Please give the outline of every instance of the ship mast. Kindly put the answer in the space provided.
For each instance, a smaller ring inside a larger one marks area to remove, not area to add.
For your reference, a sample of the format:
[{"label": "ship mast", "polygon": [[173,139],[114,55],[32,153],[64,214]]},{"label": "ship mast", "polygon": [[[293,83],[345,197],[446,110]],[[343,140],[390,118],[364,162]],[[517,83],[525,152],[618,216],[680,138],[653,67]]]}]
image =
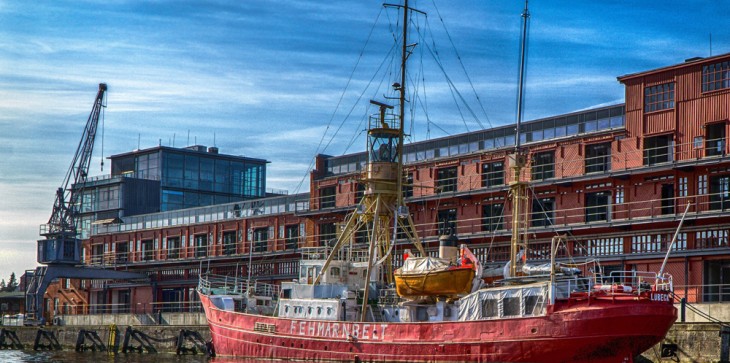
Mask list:
[{"label": "ship mast", "polygon": [[383,272],[385,276],[385,283],[393,283],[392,252],[398,230],[404,233],[405,237],[413,244],[422,256],[427,256],[415,229],[413,220],[404,203],[402,187],[403,181],[403,155],[405,104],[406,100],[406,66],[408,55],[407,31],[408,17],[410,11],[423,12],[408,7],[408,0],[403,5],[384,4],[385,7],[395,7],[403,10],[403,23],[400,83],[393,83],[394,90],[399,91],[399,116],[392,113],[393,106],[373,100],[369,102],[378,107],[380,111],[369,118],[367,134],[367,164],[360,180],[365,186],[363,196],[353,212],[345,218],[344,227],[323,266],[313,284],[319,284],[323,275],[327,273],[329,265],[338,253],[360,230],[368,230],[368,259],[361,314],[361,320],[365,321],[372,277]]},{"label": "ship mast", "polygon": [[527,183],[521,179],[522,170],[526,164],[526,156],[521,149],[520,136],[523,106],[523,90],[525,74],[525,66],[527,35],[527,29],[530,15],[528,8],[528,0],[525,0],[525,7],[522,15],[522,27],[520,53],[520,62],[518,88],[517,113],[517,121],[515,131],[515,148],[513,153],[509,157],[509,162],[514,175],[509,185],[512,202],[512,228],[510,262],[510,277],[517,277],[517,272],[518,255],[521,250],[525,259],[527,256]]}]

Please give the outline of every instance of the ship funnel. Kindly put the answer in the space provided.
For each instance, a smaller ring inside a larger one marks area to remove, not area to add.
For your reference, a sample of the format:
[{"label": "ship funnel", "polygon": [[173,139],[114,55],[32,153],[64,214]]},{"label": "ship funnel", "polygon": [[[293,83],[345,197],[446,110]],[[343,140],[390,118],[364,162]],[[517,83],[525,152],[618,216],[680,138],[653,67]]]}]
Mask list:
[{"label": "ship funnel", "polygon": [[447,234],[441,235],[439,238],[439,256],[441,259],[445,259],[449,260],[451,264],[456,264],[457,259],[459,250],[458,248],[459,240],[455,234],[452,227],[447,232]]}]

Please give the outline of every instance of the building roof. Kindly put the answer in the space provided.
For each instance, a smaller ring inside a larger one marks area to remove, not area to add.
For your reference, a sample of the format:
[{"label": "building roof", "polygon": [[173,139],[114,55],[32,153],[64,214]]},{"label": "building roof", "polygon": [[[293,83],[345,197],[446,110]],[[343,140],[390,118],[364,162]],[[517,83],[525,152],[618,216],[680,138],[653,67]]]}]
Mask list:
[{"label": "building roof", "polygon": [[127,156],[141,154],[149,154],[162,151],[177,153],[185,153],[201,155],[208,155],[217,158],[241,161],[260,164],[270,163],[270,161],[264,159],[232,155],[228,154],[220,154],[218,147],[208,147],[201,145],[195,145],[181,148],[164,146],[161,145],[145,149],[139,149],[128,152],[118,154],[107,157],[107,159],[114,159]]},{"label": "building roof", "polygon": [[14,291],[12,292],[0,292],[0,300],[15,299],[25,299],[25,292],[23,291]]},{"label": "building roof", "polygon": [[730,53],[726,53],[718,55],[705,58],[701,57],[695,57],[687,59],[682,63],[641,72],[629,74],[617,77],[618,81],[625,84],[625,81],[640,77],[669,71],[673,70],[680,69],[690,66],[694,66],[698,64],[710,64],[726,58],[730,57]]}]

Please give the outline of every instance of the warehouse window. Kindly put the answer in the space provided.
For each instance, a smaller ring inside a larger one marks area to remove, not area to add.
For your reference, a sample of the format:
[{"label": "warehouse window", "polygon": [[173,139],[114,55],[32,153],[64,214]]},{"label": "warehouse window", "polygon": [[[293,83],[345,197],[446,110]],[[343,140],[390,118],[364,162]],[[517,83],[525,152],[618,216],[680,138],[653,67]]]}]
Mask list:
[{"label": "warehouse window", "polygon": [[725,210],[730,209],[730,175],[725,175],[721,176],[714,176],[710,178],[710,210]]},{"label": "warehouse window", "polygon": [[726,126],[724,122],[720,122],[722,123],[717,123],[705,125],[706,136],[705,143],[705,156],[719,156],[725,154],[725,130]]},{"label": "warehouse window", "polygon": [[539,180],[553,178],[555,174],[555,162],[554,151],[548,152],[536,153],[533,157],[531,172],[532,180]]},{"label": "warehouse window", "polygon": [[551,197],[552,198],[544,198],[540,199],[536,198],[532,200],[532,210],[531,219],[533,227],[548,227],[553,225],[554,221],[555,199]]},{"label": "warehouse window", "polygon": [[493,231],[497,230],[502,229],[503,211],[503,203],[494,203],[492,204],[487,204],[483,205],[482,212],[482,231]]},{"label": "warehouse window", "polygon": [[607,221],[609,216],[609,210],[610,192],[603,192],[585,193],[585,222]]},{"label": "warehouse window", "polygon": [[604,172],[611,170],[611,142],[589,145],[585,146],[585,173]]},{"label": "warehouse window", "polygon": [[236,231],[224,231],[223,234],[223,255],[230,255],[235,254],[236,250],[236,244],[237,240],[236,235]]},{"label": "warehouse window", "polygon": [[324,187],[320,189],[320,206],[322,209],[327,208],[334,208],[336,205],[336,186],[331,186],[329,187]]},{"label": "warehouse window", "polygon": [[644,139],[644,149],[643,151],[644,165],[653,165],[659,163],[668,162],[673,160],[673,156],[672,152],[674,143],[671,135],[660,135],[662,136],[648,137]]},{"label": "warehouse window", "polygon": [[322,246],[333,246],[337,241],[337,228],[335,223],[325,223],[320,225],[320,234],[319,232],[320,244]]},{"label": "warehouse window", "polygon": [[723,89],[730,88],[730,61],[726,61],[724,62],[703,66],[702,75],[702,92],[708,92]]},{"label": "warehouse window", "polygon": [[645,88],[644,108],[645,112],[651,112],[661,110],[674,108],[674,83],[662,84]]},{"label": "warehouse window", "polygon": [[437,171],[437,193],[446,192],[452,192],[456,191],[457,173],[457,167],[450,167],[442,168]]},{"label": "warehouse window", "polygon": [[448,235],[456,232],[451,229],[456,227],[457,213],[455,208],[439,210],[437,216],[437,231],[438,235]]},{"label": "warehouse window", "polygon": [[482,187],[492,187],[504,184],[504,163],[500,161],[501,162],[483,163],[482,166]]},{"label": "warehouse window", "polygon": [[263,252],[267,251],[268,245],[269,234],[268,233],[268,228],[264,227],[265,228],[260,228],[254,229],[253,234],[253,242],[254,246],[253,248],[253,252]]}]

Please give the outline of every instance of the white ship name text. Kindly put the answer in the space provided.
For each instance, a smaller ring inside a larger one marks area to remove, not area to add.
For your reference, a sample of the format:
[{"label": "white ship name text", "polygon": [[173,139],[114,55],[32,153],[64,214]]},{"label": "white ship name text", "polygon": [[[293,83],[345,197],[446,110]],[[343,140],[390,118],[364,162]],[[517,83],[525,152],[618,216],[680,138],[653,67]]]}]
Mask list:
[{"label": "white ship name text", "polygon": [[332,338],[352,339],[373,340],[382,340],[388,324],[353,323],[318,321],[291,321],[290,328],[290,334],[295,335]]}]

